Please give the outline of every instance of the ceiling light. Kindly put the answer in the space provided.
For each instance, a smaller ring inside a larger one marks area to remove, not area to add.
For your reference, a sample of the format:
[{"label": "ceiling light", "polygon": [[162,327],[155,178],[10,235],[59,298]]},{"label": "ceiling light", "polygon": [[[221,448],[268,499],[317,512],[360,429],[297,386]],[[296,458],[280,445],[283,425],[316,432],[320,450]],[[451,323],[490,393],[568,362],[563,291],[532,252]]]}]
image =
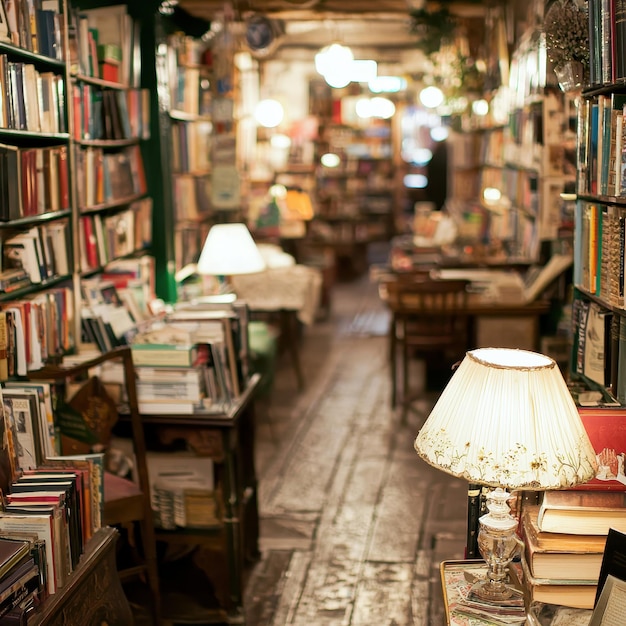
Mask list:
[{"label": "ceiling light", "polygon": [[325,167],[331,168],[338,167],[340,163],[340,158],[337,154],[331,153],[327,153],[322,155],[320,160],[322,165]]},{"label": "ceiling light", "polygon": [[428,179],[425,175],[419,174],[409,174],[404,177],[403,181],[406,188],[410,188],[421,189],[426,188],[428,184]]},{"label": "ceiling light", "polygon": [[350,66],[350,76],[352,82],[367,83],[375,78],[377,74],[377,62],[373,60],[367,60],[353,60]]},{"label": "ceiling light", "polygon": [[258,102],[255,108],[254,116],[257,122],[262,126],[268,128],[273,128],[279,125],[283,119],[284,111],[281,103],[276,100],[270,99],[266,99]]},{"label": "ceiling light", "polygon": [[273,134],[270,140],[270,144],[273,148],[284,149],[288,149],[291,145],[291,141],[290,137],[284,134]]},{"label": "ceiling light", "polygon": [[419,97],[420,101],[425,107],[430,108],[436,108],[442,104],[444,100],[444,96],[442,91],[438,88],[434,86],[430,86],[425,88],[420,92]]},{"label": "ceiling light", "polygon": [[334,43],[323,48],[315,55],[315,68],[318,73],[325,77],[328,72],[332,71],[339,66],[349,64],[354,60],[353,52],[349,47]]},{"label": "ceiling light", "polygon": [[367,119],[372,117],[372,109],[371,100],[368,98],[360,98],[356,103],[355,108],[357,116],[362,119]]},{"label": "ceiling light", "polygon": [[407,85],[406,79],[396,76],[378,76],[368,81],[368,88],[375,93],[381,93],[385,92],[390,93],[394,93],[406,89]]},{"label": "ceiling light", "polygon": [[387,119],[391,118],[395,112],[395,104],[389,99],[381,97],[375,97],[371,99],[371,115],[376,118]]},{"label": "ceiling light", "polygon": [[443,141],[448,138],[449,134],[449,129],[445,126],[435,126],[430,131],[430,135],[433,140],[437,142]]},{"label": "ceiling light", "polygon": [[325,81],[330,87],[337,88],[342,88],[347,86],[351,81],[349,65],[343,65],[339,64],[327,72],[324,76]]},{"label": "ceiling light", "polygon": [[475,115],[482,116],[486,115],[489,111],[489,105],[487,101],[483,99],[479,99],[472,103],[472,111]]}]

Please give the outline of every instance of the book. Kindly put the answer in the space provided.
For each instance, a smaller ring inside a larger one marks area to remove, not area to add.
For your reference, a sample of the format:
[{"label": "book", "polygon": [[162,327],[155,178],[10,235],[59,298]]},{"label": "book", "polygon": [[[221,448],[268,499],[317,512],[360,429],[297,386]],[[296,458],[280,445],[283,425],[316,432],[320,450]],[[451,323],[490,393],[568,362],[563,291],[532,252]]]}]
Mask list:
[{"label": "book", "polygon": [[0,513],[0,532],[17,532],[33,534],[40,540],[44,540],[46,548],[45,552],[47,569],[46,576],[48,587],[48,591],[51,595],[57,591],[57,576],[56,565],[60,555],[55,555],[54,544],[54,527],[51,513],[16,514],[18,513]]},{"label": "book", "polygon": [[197,346],[191,345],[133,343],[131,347],[133,359],[135,366],[161,366],[172,367],[176,366],[185,367],[191,367],[195,362],[198,355],[198,351]]},{"label": "book", "polygon": [[537,524],[538,507],[526,506],[523,511],[521,521],[521,532],[525,545],[525,557],[531,573],[536,578],[552,579],[597,580],[606,542],[606,537],[601,535],[573,535],[541,532]]},{"label": "book", "polygon": [[50,383],[33,381],[26,382],[20,381],[7,381],[4,385],[6,389],[24,389],[36,392],[39,400],[39,432],[42,450],[44,457],[53,456],[59,452],[59,442],[54,421],[53,406],[53,391]]},{"label": "book", "polygon": [[608,533],[598,578],[598,584],[595,602],[597,603],[599,599],[608,576],[612,575],[621,580],[626,582],[626,534],[614,528],[610,528]]},{"label": "book", "polygon": [[580,581],[548,579],[538,578],[532,575],[524,558],[518,563],[510,563],[509,570],[513,578],[519,580],[526,590],[530,603],[543,603],[583,609],[593,609],[597,586],[597,581],[584,583]]},{"label": "book", "polygon": [[544,493],[538,514],[538,528],[544,532],[597,535],[608,535],[608,529],[612,527],[626,532],[626,492],[621,491],[571,490],[548,491]]},{"label": "book", "polygon": [[0,396],[4,408],[5,418],[8,422],[9,426],[15,434],[18,467],[22,470],[36,468],[43,458],[41,443],[39,410],[40,410],[38,394],[35,390],[23,389],[5,389],[0,390]]},{"label": "book", "polygon": [[626,407],[589,407],[579,406],[578,410],[582,421],[596,454],[598,467],[595,477],[578,488],[583,490],[594,489],[623,491],[626,486],[626,478],[624,464],[624,456],[626,452]]},{"label": "book", "polygon": [[25,557],[30,555],[30,542],[27,541],[15,540],[8,538],[0,537],[0,587],[3,580],[12,569],[23,561]]}]

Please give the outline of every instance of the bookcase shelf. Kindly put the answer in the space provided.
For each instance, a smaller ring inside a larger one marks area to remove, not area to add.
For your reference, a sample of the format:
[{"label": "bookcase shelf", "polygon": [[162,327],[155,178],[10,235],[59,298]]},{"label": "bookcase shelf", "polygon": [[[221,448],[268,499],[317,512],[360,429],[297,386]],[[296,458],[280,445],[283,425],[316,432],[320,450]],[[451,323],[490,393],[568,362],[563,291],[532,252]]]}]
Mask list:
[{"label": "bookcase shelf", "polygon": [[[611,74],[602,53],[592,41],[590,48],[592,75],[600,83],[585,87],[577,107],[578,111],[576,200],[574,242],[574,298],[572,308],[572,328],[573,346],[570,367],[572,377],[592,383],[606,391],[622,405],[626,405],[626,299],[624,295],[624,248],[626,244],[624,229],[626,218],[626,190],[622,182],[624,177],[624,164],[619,165],[623,152],[624,140],[622,132],[626,101],[626,81],[610,81]],[[610,51],[616,44],[610,36],[605,45]],[[589,2],[590,14],[600,2]],[[587,357],[595,353],[594,365]]]}]

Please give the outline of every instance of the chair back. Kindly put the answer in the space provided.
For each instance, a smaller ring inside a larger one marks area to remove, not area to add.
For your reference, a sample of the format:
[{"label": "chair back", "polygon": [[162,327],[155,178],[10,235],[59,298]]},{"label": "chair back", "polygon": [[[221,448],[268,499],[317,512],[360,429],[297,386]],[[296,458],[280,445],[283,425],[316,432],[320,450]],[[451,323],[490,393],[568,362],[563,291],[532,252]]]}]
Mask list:
[{"label": "chair back", "polygon": [[[150,486],[146,457],[146,446],[142,419],[139,413],[135,371],[130,346],[123,346],[68,367],[50,365],[28,374],[31,379],[54,381],[60,395],[74,383],[80,384],[78,390],[68,403],[84,421],[90,435],[88,443],[69,437],[62,437],[63,454],[81,454],[94,450],[106,452],[113,428],[119,417],[117,400],[108,395],[98,376],[98,367],[108,362],[121,361],[123,374],[122,391],[119,396],[128,404],[121,409],[129,415],[137,484],[130,479],[105,471],[104,478],[104,505],[102,513],[102,524],[134,529],[135,524],[139,525],[141,543],[138,552],[138,561],[127,567],[118,565],[118,572],[121,580],[139,577],[147,581],[151,598],[150,607],[154,624],[160,624],[160,601],[157,563],[156,542],[150,498]],[[133,537],[128,544],[133,545],[137,542]]]},{"label": "chair back", "polygon": [[387,283],[387,302],[394,316],[395,331],[401,342],[418,350],[433,351],[454,346],[467,347],[467,288],[469,281],[463,280],[426,279],[411,281],[400,280]]}]

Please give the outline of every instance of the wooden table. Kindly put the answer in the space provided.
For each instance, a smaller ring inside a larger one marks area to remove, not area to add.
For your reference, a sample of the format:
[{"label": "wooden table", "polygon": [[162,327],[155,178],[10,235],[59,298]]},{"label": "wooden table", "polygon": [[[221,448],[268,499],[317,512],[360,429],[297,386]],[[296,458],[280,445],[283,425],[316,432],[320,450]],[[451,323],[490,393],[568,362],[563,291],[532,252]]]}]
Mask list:
[{"label": "wooden table", "polygon": [[[463,598],[473,583],[474,578],[483,576],[487,569],[484,560],[450,560],[441,562],[440,567],[440,574],[447,626],[492,626],[493,621],[475,616],[470,616],[464,612]],[[592,611],[539,603],[534,603],[530,608],[527,601],[527,610],[531,613],[531,617],[527,615],[525,626],[534,626],[566,623],[570,626],[588,626]],[[523,590],[523,581],[520,586]]]},{"label": "wooden table", "polygon": [[[550,311],[550,302],[542,300],[526,303],[487,302],[470,294],[467,306],[461,313],[467,315],[469,324],[468,337],[468,347],[486,347],[485,341],[491,336],[486,327],[488,322],[492,324],[499,321],[505,322],[507,329],[498,336],[498,347],[508,347],[538,350],[540,345],[540,318]],[[389,306],[392,314],[392,321],[390,325],[389,336],[390,355],[394,353],[394,334],[393,308],[389,303],[386,296],[385,283],[381,282],[379,288],[379,294],[384,303]],[[523,341],[515,340],[511,334],[509,327],[514,327],[524,325],[526,335]]]},{"label": "wooden table", "polygon": [[320,271],[303,265],[295,265],[281,268],[272,268],[257,274],[232,276],[233,287],[238,297],[245,301],[248,306],[252,319],[276,319],[279,332],[279,346],[289,351],[299,390],[304,389],[305,381],[300,362],[299,351],[299,324],[309,325],[314,323],[320,300],[322,277]]}]

